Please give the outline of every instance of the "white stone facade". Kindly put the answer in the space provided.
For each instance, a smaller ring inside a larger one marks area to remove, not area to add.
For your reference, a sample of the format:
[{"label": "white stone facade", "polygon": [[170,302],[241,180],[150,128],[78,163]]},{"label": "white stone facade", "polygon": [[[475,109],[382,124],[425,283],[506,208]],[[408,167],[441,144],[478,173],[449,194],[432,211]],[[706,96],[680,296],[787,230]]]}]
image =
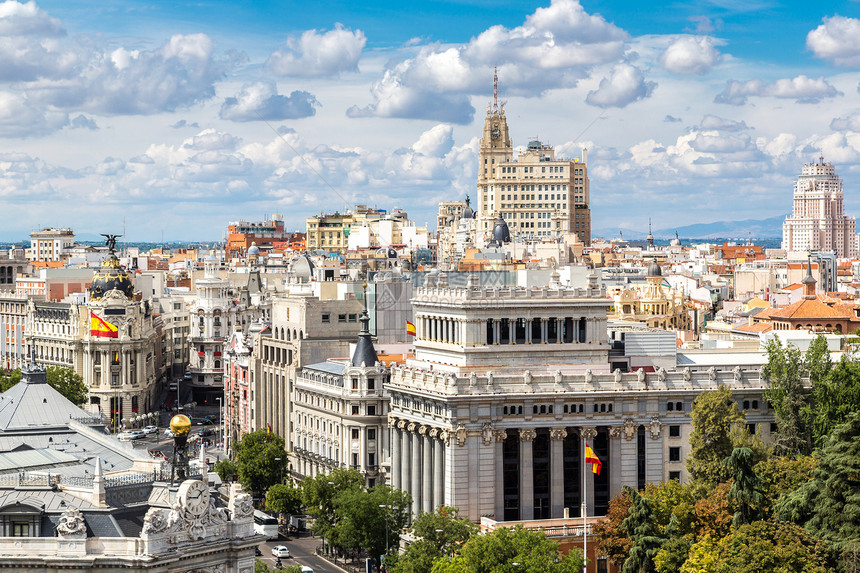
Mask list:
[{"label": "white stone facade", "polygon": [[790,252],[810,252],[815,251],[834,252],[838,258],[854,257],[857,253],[856,236],[856,219],[844,215],[843,200],[843,183],[836,173],[834,166],[821,157],[817,163],[805,164],[794,186],[793,213],[783,224],[783,239],[782,248]]}]

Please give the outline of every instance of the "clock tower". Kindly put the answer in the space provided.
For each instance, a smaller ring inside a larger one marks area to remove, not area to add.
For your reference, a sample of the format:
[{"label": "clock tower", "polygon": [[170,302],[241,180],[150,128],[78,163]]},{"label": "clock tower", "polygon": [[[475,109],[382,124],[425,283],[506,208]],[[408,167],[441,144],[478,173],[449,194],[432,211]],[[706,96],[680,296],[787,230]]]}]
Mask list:
[{"label": "clock tower", "polygon": [[498,76],[494,70],[493,87],[494,91],[492,106],[488,105],[482,137],[479,146],[479,159],[477,189],[478,193],[477,202],[478,206],[477,213],[481,231],[489,231],[494,221],[494,210],[499,209],[491,201],[491,193],[488,193],[488,185],[490,181],[496,178],[498,165],[511,161],[513,156],[513,149],[505,114],[504,103],[498,104]]}]

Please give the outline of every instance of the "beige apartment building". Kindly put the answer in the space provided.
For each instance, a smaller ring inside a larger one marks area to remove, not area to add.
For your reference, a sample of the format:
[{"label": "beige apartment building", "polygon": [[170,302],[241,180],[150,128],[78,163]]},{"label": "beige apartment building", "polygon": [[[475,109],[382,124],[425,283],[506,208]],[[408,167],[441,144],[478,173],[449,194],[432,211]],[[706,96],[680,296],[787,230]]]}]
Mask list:
[{"label": "beige apartment building", "polygon": [[525,151],[515,156],[505,114],[504,104],[499,105],[497,100],[488,108],[479,150],[478,183],[478,217],[480,221],[479,232],[489,236],[498,213],[507,222],[512,238],[534,238],[556,236],[565,233],[574,233],[583,244],[589,245],[591,240],[590,195],[587,167],[587,150],[582,149],[582,157],[572,160],[557,158],[552,147],[537,140],[529,141]]},{"label": "beige apartment building", "polygon": [[843,194],[843,183],[836,173],[835,168],[831,163],[825,163],[822,155],[818,162],[803,165],[801,173],[794,185],[793,208],[792,215],[787,218],[783,225],[783,239],[782,248],[790,252],[810,252],[815,251],[834,252],[838,258],[853,257],[857,255],[856,236],[856,219],[844,215]]},{"label": "beige apartment building", "polygon": [[27,259],[31,261],[50,261],[54,262],[62,260],[63,252],[74,245],[74,234],[71,229],[67,228],[59,229],[47,228],[39,231],[35,231],[30,234],[31,242],[31,246],[26,252]]}]

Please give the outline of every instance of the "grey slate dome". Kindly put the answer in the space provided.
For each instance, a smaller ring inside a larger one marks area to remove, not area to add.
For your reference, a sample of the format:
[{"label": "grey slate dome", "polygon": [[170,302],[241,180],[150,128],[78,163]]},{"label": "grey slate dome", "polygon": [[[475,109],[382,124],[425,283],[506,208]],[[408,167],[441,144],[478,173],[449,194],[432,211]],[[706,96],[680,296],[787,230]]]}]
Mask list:
[{"label": "grey slate dome", "polygon": [[647,272],[647,277],[662,277],[662,270],[660,266],[656,261],[652,261],[648,267]]},{"label": "grey slate dome", "polygon": [[97,301],[101,300],[105,294],[113,290],[119,291],[129,300],[133,300],[134,296],[134,286],[129,275],[121,265],[119,261],[113,253],[111,256],[103,261],[101,268],[94,273],[89,289],[89,298],[93,301]]},{"label": "grey slate dome", "polygon": [[468,194],[465,199],[466,206],[463,211],[461,217],[465,219],[470,219],[475,218],[475,213],[470,205],[470,199]]},{"label": "grey slate dome", "polygon": [[248,248],[247,253],[249,255],[258,255],[260,254],[260,250],[258,246],[257,246],[255,242],[252,242],[250,247]]},{"label": "grey slate dome", "polygon": [[511,239],[509,229],[507,224],[500,213],[499,213],[493,228],[493,239],[500,244],[510,242]]},{"label": "grey slate dome", "polygon": [[315,266],[312,260],[306,255],[300,255],[292,260],[289,266],[289,270],[298,278],[308,281],[312,279]]}]

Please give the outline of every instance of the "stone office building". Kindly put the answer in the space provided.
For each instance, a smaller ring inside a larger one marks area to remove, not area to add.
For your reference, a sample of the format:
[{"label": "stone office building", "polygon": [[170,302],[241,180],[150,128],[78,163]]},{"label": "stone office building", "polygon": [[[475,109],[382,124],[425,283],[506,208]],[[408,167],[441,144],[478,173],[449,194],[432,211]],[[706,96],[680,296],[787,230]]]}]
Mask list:
[{"label": "stone office building", "polygon": [[586,439],[604,464],[600,475],[591,477],[587,493],[588,515],[605,515],[609,501],[625,485],[641,488],[647,483],[686,478],[683,460],[687,454],[691,404],[698,394],[725,384],[733,388],[735,399],[744,404],[750,429],[768,439],[772,417],[766,408],[765,386],[757,371],[706,371],[608,372],[605,314],[610,302],[592,274],[587,289],[569,289],[556,284],[542,288],[451,288],[438,284],[416,289],[416,356],[403,367],[392,367],[388,389],[390,396],[390,485],[409,491],[414,500],[413,511],[429,511],[442,504],[456,506],[473,521],[485,516],[505,521],[562,518],[567,507],[571,516],[579,516],[582,499],[582,442]]}]

